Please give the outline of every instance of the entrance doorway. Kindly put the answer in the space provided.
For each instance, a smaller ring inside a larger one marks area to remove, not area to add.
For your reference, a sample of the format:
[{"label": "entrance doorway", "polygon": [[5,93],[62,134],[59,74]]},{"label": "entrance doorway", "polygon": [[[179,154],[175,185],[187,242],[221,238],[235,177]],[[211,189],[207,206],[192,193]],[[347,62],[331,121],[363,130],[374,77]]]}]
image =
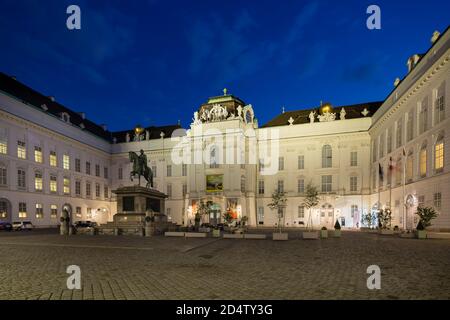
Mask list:
[{"label": "entrance doorway", "polygon": [[331,229],[333,227],[334,217],[334,209],[332,205],[330,204],[324,204],[321,209],[320,218],[320,225],[323,226],[328,227],[326,228]]},{"label": "entrance doorway", "polygon": [[209,223],[213,225],[216,225],[221,222],[221,207],[220,205],[216,203],[212,203],[210,206],[210,212],[209,219]]}]

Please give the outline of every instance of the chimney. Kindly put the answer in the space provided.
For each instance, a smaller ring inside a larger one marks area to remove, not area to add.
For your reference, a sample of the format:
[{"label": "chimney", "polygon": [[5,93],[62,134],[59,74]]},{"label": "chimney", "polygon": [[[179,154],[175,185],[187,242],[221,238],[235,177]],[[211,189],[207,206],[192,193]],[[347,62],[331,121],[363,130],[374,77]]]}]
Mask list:
[{"label": "chimney", "polygon": [[440,33],[438,31],[434,31],[432,36],[431,39],[431,43],[434,44],[438,39],[440,37]]},{"label": "chimney", "polygon": [[78,112],[78,113],[81,117],[84,121],[86,118],[86,114],[83,112]]},{"label": "chimney", "polygon": [[416,54],[415,54],[409,58],[407,62],[408,69],[408,73],[410,73],[414,68],[420,59],[420,55]]}]

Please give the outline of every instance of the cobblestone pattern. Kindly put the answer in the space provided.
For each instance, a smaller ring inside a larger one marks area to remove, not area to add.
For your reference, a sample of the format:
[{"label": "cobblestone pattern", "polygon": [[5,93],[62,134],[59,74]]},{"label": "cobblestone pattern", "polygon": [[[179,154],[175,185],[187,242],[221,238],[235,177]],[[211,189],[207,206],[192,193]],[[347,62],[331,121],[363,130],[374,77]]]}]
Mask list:
[{"label": "cobblestone pattern", "polygon": [[[28,233],[14,233],[0,232],[0,299],[243,299],[450,299],[450,240],[431,240],[401,239],[396,237],[354,232],[344,232],[341,239],[273,241],[269,240],[205,239],[188,239],[156,237],[151,238],[102,236],[78,236],[64,237],[54,234],[33,231]],[[81,266],[82,290],[68,290],[66,286],[66,267],[73,264]],[[381,290],[370,290],[366,288],[367,267],[374,264],[380,266],[382,272]]]}]

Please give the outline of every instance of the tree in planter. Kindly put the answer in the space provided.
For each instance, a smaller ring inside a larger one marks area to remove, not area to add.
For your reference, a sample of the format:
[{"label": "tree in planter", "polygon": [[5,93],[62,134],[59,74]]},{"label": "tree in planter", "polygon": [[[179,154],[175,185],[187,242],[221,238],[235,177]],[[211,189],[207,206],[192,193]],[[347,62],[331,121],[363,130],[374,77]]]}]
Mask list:
[{"label": "tree in planter", "polygon": [[311,209],[315,207],[319,202],[318,191],[316,186],[314,186],[311,182],[307,184],[306,191],[306,196],[304,201],[303,204],[308,210],[309,211],[309,215],[307,225],[307,229],[309,230],[313,230]]},{"label": "tree in planter", "polygon": [[366,213],[368,214],[363,215],[362,220],[362,221],[370,230],[373,225],[374,225],[375,221],[375,215],[374,215],[370,212]]},{"label": "tree in planter", "polygon": [[276,190],[272,195],[272,202],[268,204],[268,207],[272,210],[277,210],[278,220],[278,225],[279,231],[281,234],[281,221],[283,218],[283,210],[286,206],[287,200],[285,193],[278,190]]},{"label": "tree in planter", "polygon": [[423,230],[430,226],[431,226],[431,220],[435,219],[437,216],[437,214],[433,207],[425,207],[419,206],[416,213],[415,214],[419,216],[419,223],[421,223]]},{"label": "tree in planter", "polygon": [[198,231],[200,226],[200,222],[203,216],[209,214],[210,208],[210,203],[209,201],[205,203],[204,201],[201,201],[199,204],[197,211],[195,215],[195,230]]},{"label": "tree in planter", "polygon": [[378,220],[379,228],[382,229],[389,229],[387,228],[391,226],[391,221],[392,219],[391,214],[391,210],[389,209],[384,209],[386,210],[380,209],[378,212]]}]

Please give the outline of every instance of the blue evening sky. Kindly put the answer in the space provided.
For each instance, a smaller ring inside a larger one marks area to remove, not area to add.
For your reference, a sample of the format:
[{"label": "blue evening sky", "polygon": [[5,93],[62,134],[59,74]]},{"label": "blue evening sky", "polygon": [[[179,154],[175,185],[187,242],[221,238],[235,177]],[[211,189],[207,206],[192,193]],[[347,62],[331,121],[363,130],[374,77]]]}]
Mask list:
[{"label": "blue evening sky", "polygon": [[[413,54],[425,52],[430,47],[430,38],[434,30],[444,31],[450,23],[450,1],[439,0],[417,1],[361,1],[331,1],[195,0],[186,1],[132,0],[45,0],[41,1],[0,0],[0,69],[42,93],[55,96],[57,101],[76,111],[84,111],[92,121],[108,124],[111,130],[128,129],[139,123],[145,126],[175,124],[179,119],[185,128],[189,125],[194,111],[211,96],[220,95],[224,87],[254,107],[260,126],[278,114],[284,105],[287,111],[317,106],[321,100],[340,105],[383,100],[392,89],[394,79],[406,75],[406,59]],[[66,27],[66,7],[75,3],[81,7],[81,31],[69,31]],[[382,30],[368,30],[366,26],[366,9],[372,3],[381,7]]]}]

